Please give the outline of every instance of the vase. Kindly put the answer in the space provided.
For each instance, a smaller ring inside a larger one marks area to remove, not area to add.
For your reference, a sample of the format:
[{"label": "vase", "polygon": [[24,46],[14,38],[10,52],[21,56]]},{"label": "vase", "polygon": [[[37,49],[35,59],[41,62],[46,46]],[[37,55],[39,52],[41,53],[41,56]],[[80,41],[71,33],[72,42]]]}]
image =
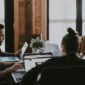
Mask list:
[{"label": "vase", "polygon": [[37,53],[37,51],[38,49],[36,48],[32,48],[32,53]]}]

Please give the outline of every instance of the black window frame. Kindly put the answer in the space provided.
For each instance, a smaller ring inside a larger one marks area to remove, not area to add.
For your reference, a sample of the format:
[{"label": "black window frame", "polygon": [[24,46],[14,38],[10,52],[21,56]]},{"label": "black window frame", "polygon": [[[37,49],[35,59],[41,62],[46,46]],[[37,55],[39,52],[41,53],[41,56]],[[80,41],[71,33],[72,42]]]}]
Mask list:
[{"label": "black window frame", "polygon": [[5,3],[4,7],[5,5],[5,51],[8,52],[14,52],[14,0],[5,0],[4,3],[5,1],[4,5]]}]

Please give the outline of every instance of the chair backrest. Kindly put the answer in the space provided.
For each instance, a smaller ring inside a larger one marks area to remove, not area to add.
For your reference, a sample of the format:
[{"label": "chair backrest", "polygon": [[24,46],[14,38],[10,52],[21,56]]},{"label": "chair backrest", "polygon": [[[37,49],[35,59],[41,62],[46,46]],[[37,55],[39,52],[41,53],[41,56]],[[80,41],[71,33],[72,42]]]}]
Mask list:
[{"label": "chair backrest", "polygon": [[70,67],[64,66],[66,67],[47,67],[42,70],[41,75],[39,79],[36,84],[37,85],[85,85],[85,78],[84,80],[85,74],[85,66],[68,66]]}]

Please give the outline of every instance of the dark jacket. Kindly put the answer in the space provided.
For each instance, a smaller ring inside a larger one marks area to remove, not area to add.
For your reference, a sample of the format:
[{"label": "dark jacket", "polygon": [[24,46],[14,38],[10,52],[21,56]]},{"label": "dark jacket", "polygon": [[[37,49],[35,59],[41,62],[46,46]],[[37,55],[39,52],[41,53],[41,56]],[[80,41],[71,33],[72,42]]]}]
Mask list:
[{"label": "dark jacket", "polygon": [[15,54],[14,53],[10,53],[2,52],[0,49],[0,56],[3,57],[8,56],[6,57],[11,56],[15,56]]},{"label": "dark jacket", "polygon": [[43,67],[48,67],[49,66],[53,67],[62,66],[67,66],[80,65],[85,65],[85,61],[81,59],[80,59],[74,54],[68,54],[68,55],[60,57],[55,57],[50,59],[41,65],[37,66],[36,67],[32,69],[24,75],[23,79],[21,83],[23,84],[21,85],[34,85],[36,81],[38,75],[41,71]]}]

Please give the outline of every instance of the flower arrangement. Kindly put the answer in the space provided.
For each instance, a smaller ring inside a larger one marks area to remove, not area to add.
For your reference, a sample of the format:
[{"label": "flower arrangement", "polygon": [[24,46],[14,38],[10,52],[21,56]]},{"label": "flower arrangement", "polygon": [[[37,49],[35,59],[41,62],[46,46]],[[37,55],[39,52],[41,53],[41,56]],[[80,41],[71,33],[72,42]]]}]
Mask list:
[{"label": "flower arrangement", "polygon": [[44,47],[44,42],[43,41],[38,38],[40,37],[35,38],[37,39],[31,39],[30,47],[33,48],[37,48],[38,49]]}]

